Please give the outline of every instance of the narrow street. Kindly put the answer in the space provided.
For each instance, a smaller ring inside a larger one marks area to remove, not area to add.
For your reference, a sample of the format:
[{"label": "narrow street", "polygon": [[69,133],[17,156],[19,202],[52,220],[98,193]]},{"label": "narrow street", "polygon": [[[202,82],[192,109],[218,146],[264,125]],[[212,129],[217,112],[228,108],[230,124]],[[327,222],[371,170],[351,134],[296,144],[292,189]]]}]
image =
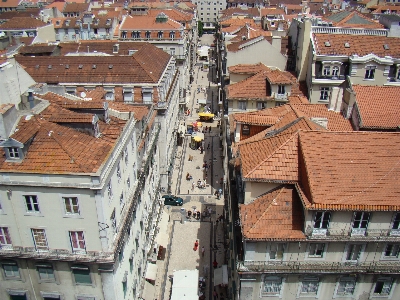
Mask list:
[{"label": "narrow street", "polygon": [[[223,175],[220,129],[218,125],[218,117],[212,122],[203,122],[199,130],[202,134],[207,125],[208,130],[204,133],[203,154],[199,149],[194,147],[191,134],[186,134],[182,144],[177,150],[171,185],[171,193],[184,199],[183,206],[164,207],[163,221],[159,224],[168,228],[160,228],[159,234],[164,235],[167,247],[164,259],[157,261],[157,275],[155,286],[154,299],[161,300],[166,300],[171,298],[172,281],[171,277],[176,270],[199,270],[199,278],[203,277],[206,283],[206,287],[198,290],[203,293],[206,299],[213,299],[214,284],[213,277],[214,273],[213,262],[217,261],[219,268],[225,263],[225,251],[223,225],[216,220],[223,215],[223,207],[224,203],[223,196],[217,197],[216,192],[223,188]],[[190,114],[181,119],[180,128],[187,128],[188,124],[199,121],[198,110],[200,106],[199,102],[205,99],[212,113],[218,112],[217,86],[212,79],[214,68],[201,70],[201,62],[198,61],[194,69],[194,79],[190,91],[190,102],[188,106]],[[201,45],[212,45],[213,35],[204,35],[200,40]],[[215,289],[221,299],[226,299],[224,289],[216,285]],[[201,211],[201,218],[188,217],[188,211]],[[197,250],[193,250],[196,239],[200,243]],[[205,185],[201,188],[196,185],[199,180]],[[191,180],[185,179],[188,173],[192,176]],[[203,257],[201,250],[203,246],[205,250]],[[207,169],[202,167],[207,163]]]}]

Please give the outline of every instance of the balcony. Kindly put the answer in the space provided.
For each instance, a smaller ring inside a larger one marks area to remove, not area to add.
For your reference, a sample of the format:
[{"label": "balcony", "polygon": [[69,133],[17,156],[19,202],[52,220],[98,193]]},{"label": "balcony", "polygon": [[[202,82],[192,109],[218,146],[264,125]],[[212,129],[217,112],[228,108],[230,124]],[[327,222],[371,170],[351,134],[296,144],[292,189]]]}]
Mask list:
[{"label": "balcony", "polygon": [[386,241],[389,242],[400,242],[400,230],[382,229],[369,229],[359,228],[355,229],[351,228],[343,229],[333,229],[329,228],[327,229],[314,229],[305,235],[307,235],[309,240],[339,241],[376,241],[378,240],[382,242]]},{"label": "balcony", "polygon": [[237,269],[239,273],[253,272],[266,273],[286,273],[290,272],[295,273],[311,274],[316,273],[361,273],[385,273],[400,274],[400,262],[395,261],[387,262],[369,262],[359,263],[337,262],[330,262],[322,261],[324,262],[308,261],[283,261],[279,262],[255,261],[237,261]]},{"label": "balcony", "polygon": [[111,252],[88,251],[84,254],[80,253],[75,253],[66,249],[50,249],[47,251],[37,251],[32,247],[23,247],[15,246],[11,249],[0,249],[0,257],[7,258],[15,258],[38,259],[42,259],[51,260],[89,262],[106,263],[110,263],[114,262],[114,254],[115,253]]},{"label": "balcony", "polygon": [[322,73],[318,73],[315,75],[315,79],[320,79],[333,80],[331,81],[336,80],[345,80],[345,75],[339,75],[335,76],[329,75],[323,75]]}]

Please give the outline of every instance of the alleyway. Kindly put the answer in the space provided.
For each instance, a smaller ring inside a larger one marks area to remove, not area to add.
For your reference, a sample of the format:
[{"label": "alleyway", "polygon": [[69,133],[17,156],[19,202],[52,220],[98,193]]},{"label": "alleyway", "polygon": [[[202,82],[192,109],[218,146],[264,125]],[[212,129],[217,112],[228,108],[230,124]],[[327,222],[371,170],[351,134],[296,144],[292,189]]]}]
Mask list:
[{"label": "alleyway", "polygon": [[[190,147],[191,141],[191,136],[186,134],[182,146],[178,146],[172,178],[171,193],[184,199],[183,206],[164,207],[164,219],[160,226],[164,224],[168,228],[160,228],[159,234],[165,235],[166,251],[164,260],[157,260],[157,274],[153,298],[144,298],[148,300],[168,300],[171,296],[172,282],[170,278],[175,270],[199,270],[199,276],[206,279],[206,287],[200,291],[204,294],[205,299],[213,299],[214,284],[213,279],[214,272],[213,265],[215,259],[219,267],[225,264],[225,254],[223,224],[218,225],[217,218],[223,214],[223,195],[218,199],[214,192],[223,189],[221,180],[223,176],[220,130],[217,119],[212,122],[203,123],[203,127],[212,127],[204,135],[204,152]],[[189,108],[192,113],[181,120],[181,127],[199,120],[197,110],[199,106],[198,100],[208,99],[212,114],[218,110],[217,85],[209,80],[213,75],[213,69],[202,71],[199,64],[194,67],[194,80],[191,86]],[[213,39],[212,35],[205,35],[199,40],[202,45],[210,45]],[[187,216],[187,212],[195,209],[202,213],[200,220]],[[217,286],[214,290],[218,291],[219,299],[226,299],[224,289]],[[197,180],[206,181],[204,189],[197,187]],[[196,240],[200,241],[198,251],[192,250]],[[192,180],[186,180],[187,172],[192,176]],[[208,167],[206,172],[203,167],[205,162]],[[203,246],[205,250],[204,257],[201,252]],[[208,211],[205,217],[203,214],[204,210]],[[198,92],[198,88],[206,92]]]}]

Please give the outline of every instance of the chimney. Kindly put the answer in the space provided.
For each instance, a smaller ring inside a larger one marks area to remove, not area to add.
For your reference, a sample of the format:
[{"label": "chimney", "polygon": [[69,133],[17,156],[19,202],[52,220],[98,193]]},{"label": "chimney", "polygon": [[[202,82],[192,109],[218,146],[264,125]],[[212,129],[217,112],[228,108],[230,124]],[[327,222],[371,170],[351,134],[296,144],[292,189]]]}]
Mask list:
[{"label": "chimney", "polygon": [[343,89],[339,87],[332,87],[331,93],[328,106],[328,110],[331,110],[336,112],[340,112],[342,108],[343,96]]},{"label": "chimney", "polygon": [[271,43],[274,48],[280,51],[281,51],[281,37],[279,36],[273,36],[272,39]]}]

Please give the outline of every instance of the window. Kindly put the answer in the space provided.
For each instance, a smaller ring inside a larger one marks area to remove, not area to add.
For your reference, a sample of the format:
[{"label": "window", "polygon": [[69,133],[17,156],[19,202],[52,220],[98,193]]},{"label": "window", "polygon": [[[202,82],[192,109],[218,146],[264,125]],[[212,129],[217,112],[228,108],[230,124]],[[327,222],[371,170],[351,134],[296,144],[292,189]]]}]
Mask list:
[{"label": "window", "polygon": [[18,159],[20,158],[19,151],[20,150],[16,147],[10,147],[8,148],[9,158]]},{"label": "window", "polygon": [[121,177],[121,175],[120,164],[118,163],[117,169],[117,173],[118,183],[120,181]]},{"label": "window", "polygon": [[324,101],[328,100],[329,94],[329,87],[321,87],[320,92],[320,100],[324,100]]},{"label": "window", "polygon": [[285,86],[283,85],[278,85],[278,94],[281,95],[285,94]]},{"label": "window", "polygon": [[35,247],[37,251],[47,251],[48,249],[47,241],[45,231],[45,229],[31,229],[33,238],[34,240]]},{"label": "window", "polygon": [[257,102],[257,109],[260,110],[265,109],[265,103],[263,102]]},{"label": "window", "polygon": [[323,243],[312,243],[310,244],[309,253],[309,257],[318,258],[322,258],[324,254],[325,244]]},{"label": "window", "polygon": [[38,200],[36,195],[25,195],[25,200],[27,212],[32,212],[36,213],[40,212],[39,207]]},{"label": "window", "polygon": [[271,260],[282,260],[284,252],[285,244],[281,243],[274,243],[276,244],[271,244],[271,248],[269,254]]},{"label": "window", "polygon": [[12,249],[12,244],[8,229],[7,227],[0,227],[0,249]]},{"label": "window", "polygon": [[388,277],[380,277],[382,278],[378,278],[378,279],[373,290],[373,295],[378,296],[389,296],[392,289],[393,283],[393,282],[392,278]]},{"label": "window", "polygon": [[107,187],[108,192],[108,196],[111,200],[113,194],[112,191],[112,186],[111,179],[108,184],[108,189]]},{"label": "window", "polygon": [[63,197],[64,205],[66,214],[77,214],[81,213],[79,211],[78,198],[76,197]]},{"label": "window", "polygon": [[175,55],[175,48],[170,48],[170,55]]},{"label": "window", "polygon": [[151,35],[150,31],[146,31],[145,33],[145,37],[146,39],[150,39]]},{"label": "window", "polygon": [[106,89],[106,94],[105,96],[106,100],[114,100],[114,90],[111,88],[106,88],[105,91]]},{"label": "window", "polygon": [[305,277],[302,282],[300,293],[300,296],[316,296],[318,291],[319,283],[319,279],[316,277]]},{"label": "window", "polygon": [[266,278],[265,276],[264,283],[262,289],[262,296],[279,296],[281,291],[282,285],[282,279],[281,277],[273,276],[267,276]]},{"label": "window", "polygon": [[83,231],[70,231],[69,233],[70,235],[71,245],[73,252],[84,253],[86,252],[85,247],[85,242],[84,235]]},{"label": "window", "polygon": [[127,31],[122,31],[121,33],[121,37],[122,39],[126,39],[127,37]]},{"label": "window", "polygon": [[383,258],[386,259],[397,259],[399,256],[399,244],[387,244],[384,252],[383,253]]},{"label": "window", "polygon": [[326,76],[330,76],[330,66],[324,66],[323,69],[323,75]]},{"label": "window", "polygon": [[374,79],[375,68],[377,67],[373,66],[367,66],[366,68],[365,75],[365,79]]},{"label": "window", "polygon": [[338,66],[334,66],[332,69],[332,77],[338,77],[339,73],[339,68]]},{"label": "window", "polygon": [[120,209],[122,210],[125,204],[123,193],[121,193],[120,198]]},{"label": "window", "polygon": [[128,89],[123,91],[123,96],[124,102],[132,102],[133,100],[133,91],[132,89]]},{"label": "window", "polygon": [[366,245],[360,244],[348,244],[347,247],[345,255],[345,261],[350,262],[356,262],[360,259],[361,255],[362,252],[365,246]]},{"label": "window", "polygon": [[314,216],[314,226],[313,230],[312,235],[318,235],[325,236],[327,233],[327,228],[328,230],[331,214],[330,212],[316,212]]},{"label": "window", "polygon": [[339,281],[337,286],[336,295],[339,296],[350,296],[354,294],[355,287],[356,283],[356,279],[352,277],[341,277]]},{"label": "window", "polygon": [[2,261],[2,267],[4,271],[4,274],[5,278],[10,279],[18,279],[20,278],[20,274],[19,269],[17,262],[16,262],[12,260],[6,260]]},{"label": "window", "polygon": [[176,38],[175,37],[175,33],[176,32],[172,31],[169,33],[169,37],[172,39]]},{"label": "window", "polygon": [[110,219],[111,223],[111,227],[112,227],[114,232],[116,232],[116,220],[115,211],[115,207],[111,215]]},{"label": "window", "polygon": [[84,284],[88,285],[92,284],[92,282],[90,274],[90,270],[88,266],[84,265],[74,265],[71,267],[74,278],[76,284]]},{"label": "window", "polygon": [[247,102],[245,101],[238,101],[238,109],[241,110],[246,110]]},{"label": "window", "polygon": [[353,218],[353,223],[351,235],[365,235],[369,220],[370,216],[370,213],[366,212],[355,212]]},{"label": "window", "polygon": [[38,273],[40,280],[49,281],[55,281],[55,276],[53,267],[51,264],[43,263],[42,264],[38,264],[36,265]]},{"label": "window", "polygon": [[242,128],[242,135],[249,135],[250,133],[250,126],[245,124],[244,124]]},{"label": "window", "polygon": [[162,39],[163,37],[163,32],[161,31],[159,31],[157,35],[158,37],[158,39]]},{"label": "window", "polygon": [[394,217],[392,222],[392,226],[391,230],[390,235],[400,235],[400,213],[396,213]]}]

